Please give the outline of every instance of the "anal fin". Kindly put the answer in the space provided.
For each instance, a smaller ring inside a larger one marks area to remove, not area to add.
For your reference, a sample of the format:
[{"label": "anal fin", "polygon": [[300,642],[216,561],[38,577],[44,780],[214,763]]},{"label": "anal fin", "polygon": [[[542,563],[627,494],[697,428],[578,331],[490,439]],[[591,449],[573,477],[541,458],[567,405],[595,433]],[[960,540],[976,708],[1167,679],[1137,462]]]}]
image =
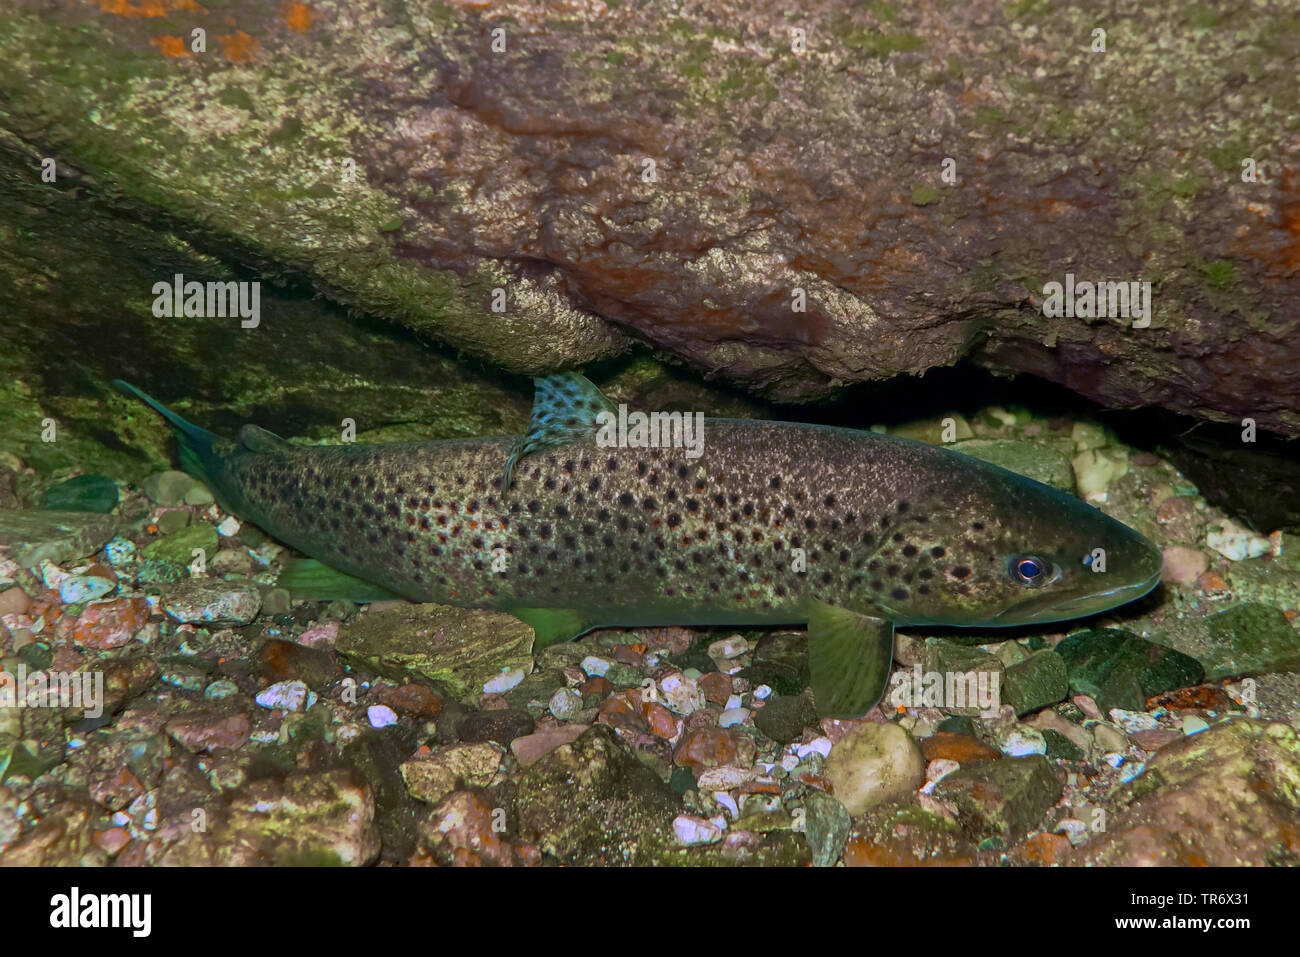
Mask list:
[{"label": "anal fin", "polygon": [[581,635],[596,625],[586,619],[577,611],[570,609],[519,607],[506,609],[512,614],[531,626],[535,631],[534,653],[548,646],[570,640]]},{"label": "anal fin", "polygon": [[403,597],[382,587],[339,571],[313,559],[299,558],[290,560],[285,566],[277,581],[277,586],[289,590],[294,600],[346,600],[360,603],[398,599]]},{"label": "anal fin", "polygon": [[892,667],[893,623],[885,619],[865,616],[840,607],[814,601],[809,614],[809,662],[812,687],[817,711],[820,717],[860,717],[877,704],[883,696]]}]

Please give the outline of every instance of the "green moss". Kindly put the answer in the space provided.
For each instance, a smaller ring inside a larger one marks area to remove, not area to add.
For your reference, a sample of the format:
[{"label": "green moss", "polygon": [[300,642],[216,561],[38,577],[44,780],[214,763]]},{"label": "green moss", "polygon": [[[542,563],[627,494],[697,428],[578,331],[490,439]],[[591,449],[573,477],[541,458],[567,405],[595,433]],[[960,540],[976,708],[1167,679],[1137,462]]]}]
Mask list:
[{"label": "green moss", "polygon": [[1216,289],[1223,289],[1236,284],[1239,280],[1236,267],[1232,261],[1225,259],[1220,259],[1201,265],[1199,268],[1209,285]]},{"label": "green moss", "polygon": [[908,52],[918,50],[924,45],[920,36],[908,33],[891,33],[887,34],[865,29],[857,29],[844,36],[842,41],[847,48],[883,58],[895,52]]},{"label": "green moss", "polygon": [[914,205],[921,206],[931,205],[938,202],[941,197],[940,191],[932,185],[924,183],[919,183],[914,186],[911,193],[911,200]]},{"label": "green moss", "polygon": [[618,51],[610,51],[606,53],[606,61],[616,66],[623,66],[627,63],[627,58],[625,54]]}]

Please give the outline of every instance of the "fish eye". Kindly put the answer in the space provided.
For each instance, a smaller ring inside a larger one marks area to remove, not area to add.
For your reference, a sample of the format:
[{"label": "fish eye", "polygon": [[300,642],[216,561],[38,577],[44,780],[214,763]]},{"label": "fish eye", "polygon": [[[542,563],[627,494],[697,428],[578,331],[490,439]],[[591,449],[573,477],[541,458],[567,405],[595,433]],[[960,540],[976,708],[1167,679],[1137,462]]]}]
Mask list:
[{"label": "fish eye", "polygon": [[1058,576],[1055,567],[1051,562],[1034,555],[1018,555],[1010,557],[1009,566],[1013,578],[1022,584],[1033,587],[1037,587],[1055,580]]}]

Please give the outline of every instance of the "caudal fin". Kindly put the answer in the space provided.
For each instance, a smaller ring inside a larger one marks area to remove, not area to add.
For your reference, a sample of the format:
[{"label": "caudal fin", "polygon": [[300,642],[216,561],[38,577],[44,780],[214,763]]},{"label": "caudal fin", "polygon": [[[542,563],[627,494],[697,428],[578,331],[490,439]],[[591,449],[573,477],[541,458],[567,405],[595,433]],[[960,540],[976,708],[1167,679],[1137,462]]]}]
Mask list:
[{"label": "caudal fin", "polygon": [[215,492],[218,488],[217,473],[220,458],[215,449],[216,435],[189,422],[153,398],[127,382],[119,379],[112,382],[118,390],[143,402],[166,419],[175,430],[178,442],[180,463],[184,471],[202,481]]}]

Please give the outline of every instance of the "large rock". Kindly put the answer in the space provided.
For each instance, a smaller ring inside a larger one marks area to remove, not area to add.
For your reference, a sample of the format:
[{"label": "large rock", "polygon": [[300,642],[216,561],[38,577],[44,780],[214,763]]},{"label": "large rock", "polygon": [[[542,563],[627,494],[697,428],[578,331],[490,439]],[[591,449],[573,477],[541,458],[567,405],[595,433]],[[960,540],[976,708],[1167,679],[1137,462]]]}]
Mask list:
[{"label": "large rock", "polygon": [[45,560],[57,563],[69,562],[92,555],[115,535],[117,523],[111,516],[92,512],[47,511],[43,510],[14,511],[0,511],[0,554],[7,552],[23,567],[35,567]]},{"label": "large rock", "polygon": [[[1296,106],[1295,36],[1270,9],[1247,17],[1226,1],[1151,9],[1116,0],[1077,10],[979,0],[959,31],[918,7],[832,3],[798,12],[770,0],[728,10],[621,3],[540,9],[528,0],[480,5],[322,1],[309,5],[49,4],[18,0],[0,13],[0,84],[7,150],[22,158],[28,182],[50,154],[60,175],[44,194],[109,193],[130,210],[180,225],[213,248],[310,282],[340,300],[521,372],[592,360],[622,348],[625,330],[696,365],[781,398],[815,398],[847,382],[913,373],[969,355],[993,369],[1033,372],[1114,405],[1154,403],[1216,419],[1251,418],[1280,433],[1300,432],[1296,271],[1294,144],[1282,121],[1263,121],[1234,104],[1242,80],[1281,116]],[[1082,279],[1146,280],[1160,289],[1148,329],[1122,319],[1045,318],[1044,283],[1065,282],[1067,271]],[[311,348],[290,315],[228,338]],[[19,303],[47,281],[36,256],[13,287]],[[176,322],[137,325],[141,362]],[[1124,23],[1107,52],[1091,51],[1097,23]],[[1242,182],[1242,162],[1264,163],[1259,182]],[[191,50],[191,29],[206,30],[207,49]],[[495,288],[506,291],[505,312],[490,311]]]},{"label": "large rock", "polygon": [[269,779],[250,783],[231,798],[228,834],[218,835],[226,844],[250,846],[260,854],[280,865],[364,865],[377,856],[380,846],[373,795],[369,785],[351,771],[338,770],[325,772],[295,774],[281,780]]},{"label": "large rock", "polygon": [[608,725],[594,725],[571,743],[559,747],[532,765],[520,779],[513,806],[521,834],[537,843],[541,850],[567,863],[596,864],[649,863],[672,844],[672,820],[681,807],[676,795],[620,739]]},{"label": "large rock", "polygon": [[1233,719],[1159,749],[1138,777],[1120,786],[1103,804],[1108,814],[1105,831],[1075,850],[1073,863],[1093,865],[1147,866],[1154,865],[1190,866],[1295,865],[1300,861],[1300,737],[1290,725],[1245,719]]},{"label": "large rock", "polygon": [[521,669],[526,673],[532,669],[531,651],[534,635],[531,627],[508,614],[432,604],[395,603],[371,608],[349,620],[342,628],[335,648],[341,661],[400,680],[415,677],[445,682],[457,698],[481,692],[485,683],[504,669]]}]

